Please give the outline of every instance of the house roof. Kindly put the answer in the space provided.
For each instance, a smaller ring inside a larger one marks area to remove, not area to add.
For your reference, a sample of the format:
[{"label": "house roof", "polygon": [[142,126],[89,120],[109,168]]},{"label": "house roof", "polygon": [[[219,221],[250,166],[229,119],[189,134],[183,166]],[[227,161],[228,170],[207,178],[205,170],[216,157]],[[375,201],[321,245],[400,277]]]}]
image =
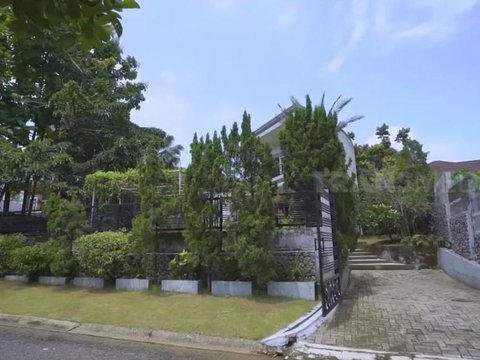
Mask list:
[{"label": "house roof", "polygon": [[294,110],[295,106],[296,105],[291,105],[291,106],[286,109],[285,109],[279,114],[264,124],[254,131],[255,134],[258,135],[267,130],[284,119],[286,115],[290,113]]},{"label": "house roof", "polygon": [[467,170],[476,172],[480,172],[480,160],[472,160],[468,161],[453,162],[445,161],[434,161],[429,164],[430,168],[435,172],[453,172]]}]

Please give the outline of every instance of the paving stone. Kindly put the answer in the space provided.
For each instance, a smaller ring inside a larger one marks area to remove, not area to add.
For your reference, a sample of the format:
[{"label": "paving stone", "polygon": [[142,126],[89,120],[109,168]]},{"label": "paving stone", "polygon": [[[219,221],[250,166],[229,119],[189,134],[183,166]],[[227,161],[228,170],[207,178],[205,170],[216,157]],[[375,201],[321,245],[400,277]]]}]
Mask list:
[{"label": "paving stone", "polygon": [[354,270],[351,285],[338,309],[329,320],[318,330],[311,340],[321,344],[400,352],[415,352],[430,355],[447,356],[480,359],[480,291],[466,286],[452,279],[439,270],[383,270],[361,271]]}]

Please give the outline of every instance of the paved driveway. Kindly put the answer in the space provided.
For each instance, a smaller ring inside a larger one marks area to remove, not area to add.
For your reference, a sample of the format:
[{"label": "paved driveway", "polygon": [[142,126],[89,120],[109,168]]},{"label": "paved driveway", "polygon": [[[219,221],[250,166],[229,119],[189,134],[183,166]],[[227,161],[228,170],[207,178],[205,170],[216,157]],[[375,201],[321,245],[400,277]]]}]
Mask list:
[{"label": "paved driveway", "polygon": [[480,290],[475,290],[452,279],[439,270],[376,270],[374,271],[352,271],[352,280],[351,285],[338,309],[310,340],[320,344],[400,352],[412,352],[433,355],[453,356],[476,359],[480,359]]}]

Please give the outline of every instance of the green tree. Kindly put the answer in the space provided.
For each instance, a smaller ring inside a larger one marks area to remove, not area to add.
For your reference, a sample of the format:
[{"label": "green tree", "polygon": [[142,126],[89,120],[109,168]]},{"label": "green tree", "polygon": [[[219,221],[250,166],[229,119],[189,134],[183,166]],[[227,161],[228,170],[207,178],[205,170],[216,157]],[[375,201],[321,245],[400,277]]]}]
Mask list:
[{"label": "green tree", "polygon": [[307,94],[305,107],[294,102],[295,107],[293,112],[286,117],[284,129],[279,134],[280,143],[284,157],[284,177],[286,186],[292,190],[301,191],[314,191],[314,172],[322,172],[335,195],[334,202],[337,214],[337,231],[343,255],[346,256],[348,249],[354,249],[356,238],[356,200],[355,181],[347,175],[347,167],[344,148],[337,135],[342,126],[339,126],[338,113],[346,104],[338,107],[333,106],[327,113],[323,97],[319,106],[312,107],[311,99]]},{"label": "green tree", "polygon": [[162,190],[162,185],[165,185],[165,176],[163,164],[157,153],[153,144],[149,144],[144,161],[138,166],[139,189],[141,209],[140,213],[134,218],[131,235],[137,245],[138,249],[143,252],[153,251],[157,251],[158,245],[156,235],[156,228],[158,222],[164,214],[162,212],[162,203],[166,194]]},{"label": "green tree", "polygon": [[268,250],[268,244],[274,229],[274,216],[272,186],[271,181],[274,171],[274,163],[269,145],[263,142],[252,132],[250,115],[244,112],[241,127],[241,134],[239,134],[235,123],[229,137],[223,136],[226,162],[226,172],[228,176],[229,187],[231,196],[229,200],[232,219],[227,226],[227,236],[225,248],[232,253],[238,264],[242,277],[249,279],[254,279],[258,284],[263,285],[275,276],[275,264],[273,256]]},{"label": "green tree", "polygon": [[[390,235],[396,232],[405,237],[420,233],[429,234],[432,230],[432,221],[433,175],[427,163],[427,153],[423,151],[423,146],[416,140],[410,138],[408,129],[402,128],[396,136],[395,141],[402,144],[402,149],[398,151],[390,147],[386,148],[384,143],[372,146],[364,145],[356,149],[367,155],[360,164],[363,170],[370,169],[368,177],[365,171],[359,172],[360,195],[360,216],[366,224],[367,229],[373,227],[372,220],[376,222],[375,227],[380,231]],[[387,219],[393,220],[397,215],[396,226],[387,230],[382,224]],[[383,154],[380,162],[381,166],[377,166],[379,148],[389,152]],[[388,129],[388,125],[383,124],[381,128]]]},{"label": "green tree", "polygon": [[80,41],[83,49],[88,50],[111,38],[113,30],[120,37],[122,33],[121,18],[120,14],[124,9],[139,8],[138,3],[134,0],[79,0],[75,1],[37,0],[33,1],[25,0],[1,0],[0,8],[7,8],[13,12],[13,17],[6,22],[10,30],[21,40],[31,37],[35,39],[41,39],[47,36],[52,37],[63,46],[69,47]]},{"label": "green tree", "polygon": [[214,271],[218,269],[222,262],[224,234],[218,226],[219,216],[219,197],[227,192],[224,170],[225,164],[221,141],[215,132],[212,138],[208,135],[204,138],[198,139],[195,133],[191,146],[191,162],[186,171],[184,198],[184,208],[187,227],[184,233],[190,249],[196,260],[196,265],[200,266],[204,277],[209,284]]}]

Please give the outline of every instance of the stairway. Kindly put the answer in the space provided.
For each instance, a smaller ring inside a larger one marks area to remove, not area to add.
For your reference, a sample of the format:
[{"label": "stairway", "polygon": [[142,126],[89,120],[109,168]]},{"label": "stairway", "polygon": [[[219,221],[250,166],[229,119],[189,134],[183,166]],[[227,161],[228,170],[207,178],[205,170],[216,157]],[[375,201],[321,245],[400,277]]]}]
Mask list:
[{"label": "stairway", "polygon": [[413,270],[414,266],[411,264],[406,264],[391,262],[379,258],[375,255],[362,249],[357,249],[349,255],[349,262],[351,270]]}]

